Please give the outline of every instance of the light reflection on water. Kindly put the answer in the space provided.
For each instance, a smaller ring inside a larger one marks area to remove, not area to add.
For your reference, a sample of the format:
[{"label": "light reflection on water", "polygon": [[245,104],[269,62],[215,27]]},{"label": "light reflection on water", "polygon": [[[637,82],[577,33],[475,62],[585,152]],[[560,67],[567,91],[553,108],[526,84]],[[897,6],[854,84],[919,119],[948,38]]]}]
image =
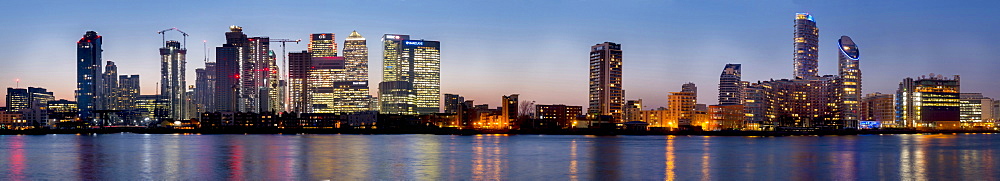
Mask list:
[{"label": "light reflection on water", "polygon": [[104,135],[0,135],[0,180],[224,180],[592,180],[729,180],[741,178],[748,180],[936,180],[946,179],[985,180],[999,178],[1000,134],[927,135],[798,136],[788,137],[631,136],[513,135],[486,135],[466,136],[444,135],[168,135],[108,134]]}]

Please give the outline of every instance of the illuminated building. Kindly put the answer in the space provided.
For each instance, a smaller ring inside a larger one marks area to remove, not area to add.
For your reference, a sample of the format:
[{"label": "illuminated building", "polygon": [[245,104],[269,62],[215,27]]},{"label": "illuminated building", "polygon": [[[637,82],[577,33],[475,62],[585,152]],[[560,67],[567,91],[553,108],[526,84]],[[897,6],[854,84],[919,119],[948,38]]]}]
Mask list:
[{"label": "illuminated building", "polygon": [[101,47],[103,38],[93,31],[88,31],[77,43],[77,88],[75,92],[75,96],[80,106],[80,117],[86,120],[92,119],[94,115],[92,111],[99,107],[98,99],[102,96],[98,94],[102,82],[101,69],[102,60],[101,55],[103,51]]},{"label": "illuminated building", "polygon": [[17,130],[31,128],[32,124],[22,118],[22,114],[18,112],[12,111],[0,111],[0,129],[19,129]]},{"label": "illuminated building", "polygon": [[269,47],[270,39],[267,37],[252,37],[247,39],[247,58],[242,61],[240,79],[241,91],[240,100],[240,111],[245,112],[263,112],[272,111],[268,108],[269,102],[268,88],[266,85],[267,79],[271,73],[270,66],[274,64]]},{"label": "illuminated building", "polygon": [[[344,40],[343,54],[346,60],[347,76],[348,81],[359,81],[368,82],[368,53],[367,42],[365,38],[355,31],[351,31],[353,32]],[[334,44],[334,49],[336,49],[336,44]]]},{"label": "illuminated building", "polygon": [[184,94],[187,86],[185,78],[186,66],[186,49],[177,41],[170,40],[164,43],[164,47],[159,49],[159,53],[161,57],[160,93],[163,98],[167,100],[167,108],[169,111],[168,118],[173,119],[187,119],[188,107]]},{"label": "illuminated building", "polygon": [[709,115],[713,122],[719,124],[719,129],[724,130],[741,130],[745,127],[744,120],[744,106],[740,104],[730,104],[726,105],[709,105]]},{"label": "illuminated building", "polygon": [[667,110],[669,111],[668,116],[664,122],[668,125],[662,125],[662,121],[658,127],[666,127],[683,126],[690,125],[693,118],[695,109],[696,101],[695,93],[689,92],[670,92],[670,95],[668,95],[668,106]]},{"label": "illuminated building", "polygon": [[622,83],[622,52],[620,44],[609,42],[605,42],[591,47],[590,56],[589,97],[589,107],[587,112],[589,116],[610,116],[615,123],[622,121],[623,113],[623,109],[625,102],[625,94]]},{"label": "illuminated building", "polygon": [[690,82],[683,84],[681,88],[681,92],[685,92],[692,93],[694,97],[695,100],[697,100],[697,87],[694,83]]},{"label": "illuminated building", "polygon": [[118,78],[117,67],[113,61],[107,61],[104,72],[102,75],[102,81],[99,92],[102,96],[100,101],[102,106],[95,109],[102,110],[121,110],[118,104],[117,100],[119,96],[119,85]]},{"label": "illuminated building", "polygon": [[796,15],[794,29],[795,27],[794,36],[794,77],[799,78],[818,77],[818,57],[819,31],[813,18],[814,17],[807,13],[797,13]]},{"label": "illuminated building", "polygon": [[118,93],[116,102],[117,110],[123,110],[126,115],[124,116],[124,120],[128,121],[131,123],[138,123],[134,121],[139,120],[138,114],[135,110],[137,109],[136,104],[136,100],[140,93],[140,84],[139,75],[119,75],[118,80]]},{"label": "illuminated building", "polygon": [[756,112],[747,112],[748,124],[759,124],[761,128],[766,129],[773,127],[810,127],[836,129],[848,128],[840,119],[837,113],[836,99],[837,77],[828,75],[821,77],[810,77],[806,79],[795,79],[791,80],[785,79],[759,82],[750,86],[744,93],[747,94],[746,105],[753,108],[744,108]]},{"label": "illuminated building", "polygon": [[868,123],[864,125],[872,125],[882,127],[900,127],[895,122],[895,116],[896,112],[894,104],[894,94],[884,94],[876,92],[868,94],[861,99],[861,112],[859,120]]},{"label": "illuminated building", "polygon": [[243,64],[247,58],[249,53],[249,48],[246,35],[242,32],[242,28],[238,26],[230,26],[230,32],[225,33],[227,41],[222,47],[216,47],[216,65],[214,93],[214,111],[229,112],[240,111],[241,103],[244,100],[239,97],[242,95],[240,83]]},{"label": "illuminated building", "polygon": [[994,101],[991,98],[983,96],[982,93],[960,93],[960,119],[962,127],[966,129],[981,129],[993,127],[993,121],[989,119],[993,117],[992,109]]},{"label": "illuminated building", "polygon": [[335,33],[318,33],[316,34],[310,34],[310,42],[308,46],[308,49],[312,56],[313,57],[336,57],[338,48],[335,39]]},{"label": "illuminated building", "polygon": [[728,105],[741,104],[743,103],[741,80],[741,64],[726,64],[722,72],[720,77],[719,90],[719,105]]},{"label": "illuminated building", "polygon": [[440,41],[409,40],[409,35],[402,35],[386,34],[383,38],[383,81],[380,85],[379,97],[381,105],[380,109],[383,114],[416,114],[437,113],[440,109]]},{"label": "illuminated building", "polygon": [[502,96],[502,105],[501,116],[503,120],[507,120],[509,122],[513,122],[517,119],[518,115],[518,99],[519,95],[517,94],[510,94],[512,95],[508,95]]},{"label": "illuminated building", "polygon": [[570,127],[574,127],[578,124],[587,124],[585,123],[577,123],[579,116],[583,115],[583,111],[582,106],[570,106],[559,104],[554,105],[535,105],[535,114],[538,118],[544,120],[552,120],[561,125],[569,126]]},{"label": "illuminated building", "polygon": [[70,101],[63,99],[59,99],[61,100],[50,101],[47,103],[47,107],[49,115],[49,118],[54,120],[57,122],[65,122],[74,121],[77,117],[79,110],[77,107],[77,101]]},{"label": "illuminated building", "polygon": [[267,98],[266,104],[262,104],[261,111],[264,112],[280,112],[285,111],[285,92],[286,82],[283,80],[281,80],[281,75],[279,72],[279,68],[276,62],[276,56],[273,51],[269,50],[268,55],[268,60],[267,62],[268,68],[265,69],[266,76],[265,83],[266,92],[261,92],[267,94],[261,98]]},{"label": "illuminated building", "polygon": [[309,103],[308,86],[308,72],[312,64],[312,57],[310,53],[306,51],[301,52],[297,52],[289,53],[288,57],[289,59],[288,81],[289,93],[288,97],[289,111],[300,113],[308,112]]},{"label": "illuminated building", "polygon": [[772,130],[774,124],[768,121],[768,117],[766,117],[764,104],[765,102],[764,97],[765,95],[763,87],[755,84],[751,84],[747,81],[741,81],[742,91],[741,91],[745,117],[744,118],[744,123],[748,130],[762,131],[763,130]]},{"label": "illuminated building", "polygon": [[214,93],[215,87],[214,83],[216,67],[215,66],[216,62],[205,62],[205,68],[196,69],[196,75],[195,96],[196,104],[199,105],[198,107],[199,112],[209,112],[214,111]]},{"label": "illuminated building", "polygon": [[639,111],[641,111],[643,107],[642,99],[637,99],[639,100],[627,100],[624,109],[623,108],[624,114],[624,122],[637,121],[641,120],[640,119],[639,115],[640,117]]},{"label": "illuminated building", "polygon": [[159,95],[139,95],[136,99],[136,106],[138,114],[140,119],[148,121],[154,121],[166,119],[170,119],[168,117],[170,113],[169,107],[169,100]]},{"label": "illuminated building", "polygon": [[915,79],[907,77],[899,85],[896,95],[896,122],[906,127],[915,127],[919,129],[958,129],[960,126],[960,77],[956,74],[951,80],[941,75],[930,74],[929,76],[922,76]]},{"label": "illuminated building", "polygon": [[465,101],[464,97],[461,96],[456,94],[444,94],[444,113],[459,113],[462,105]]},{"label": "illuminated building", "polygon": [[13,111],[18,111],[24,109],[28,109],[30,106],[30,95],[27,89],[19,88],[9,88],[8,86],[6,97],[6,106],[8,110]]},{"label": "illuminated building", "polygon": [[838,109],[841,114],[841,118],[848,127],[856,127],[852,125],[857,125],[860,118],[860,106],[862,87],[862,75],[859,64],[859,49],[850,37],[846,36],[842,36],[839,41],[839,75],[840,79],[838,101],[839,106]]},{"label": "illuminated building", "polygon": [[308,71],[307,79],[308,85],[309,113],[344,113],[368,111],[368,89],[367,82],[359,81],[348,81],[344,72],[348,70],[345,68],[346,62],[344,57],[312,57],[311,65]]}]

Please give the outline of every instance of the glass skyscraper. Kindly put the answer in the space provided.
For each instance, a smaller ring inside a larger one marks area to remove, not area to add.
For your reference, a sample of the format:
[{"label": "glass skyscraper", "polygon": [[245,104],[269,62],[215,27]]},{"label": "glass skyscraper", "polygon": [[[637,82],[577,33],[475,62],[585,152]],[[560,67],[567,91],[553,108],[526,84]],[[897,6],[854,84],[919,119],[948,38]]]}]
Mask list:
[{"label": "glass skyscraper", "polygon": [[188,107],[185,100],[186,84],[185,78],[186,66],[186,51],[179,41],[166,41],[163,47],[159,49],[161,61],[160,93],[163,99],[167,100],[168,118],[173,119],[187,119]]},{"label": "glass skyscraper", "polygon": [[437,113],[440,109],[440,41],[410,40],[408,35],[385,34],[383,38],[383,81],[380,85],[379,96],[381,104],[380,109],[383,114],[416,114]]},{"label": "glass skyscraper", "polygon": [[860,108],[862,85],[862,75],[859,64],[859,50],[857,46],[849,36],[842,36],[839,41],[839,64],[840,88],[837,90],[840,91],[839,97],[841,118],[848,125],[856,125],[860,119],[861,108]]},{"label": "glass skyscraper", "polygon": [[741,64],[726,64],[720,76],[719,91],[719,105],[729,105],[742,104],[743,97],[741,93],[742,93],[741,79]]},{"label": "glass skyscraper", "polygon": [[102,58],[102,37],[93,31],[88,31],[77,43],[77,87],[75,94],[80,110],[80,118],[84,120],[89,120],[94,118],[93,110],[100,107],[98,101],[101,96],[97,93],[100,91],[99,87],[102,82],[101,70]]}]

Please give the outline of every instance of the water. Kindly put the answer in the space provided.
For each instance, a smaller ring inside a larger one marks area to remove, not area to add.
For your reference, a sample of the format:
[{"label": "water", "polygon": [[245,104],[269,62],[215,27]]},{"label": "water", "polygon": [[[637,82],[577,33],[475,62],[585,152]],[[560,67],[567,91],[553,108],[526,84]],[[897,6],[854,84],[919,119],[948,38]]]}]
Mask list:
[{"label": "water", "polygon": [[448,135],[182,135],[106,134],[102,135],[0,135],[0,180],[94,180],[404,180],[877,180],[997,180],[1000,176],[1000,134],[815,136],[781,137],[639,136],[513,135],[458,136]]}]

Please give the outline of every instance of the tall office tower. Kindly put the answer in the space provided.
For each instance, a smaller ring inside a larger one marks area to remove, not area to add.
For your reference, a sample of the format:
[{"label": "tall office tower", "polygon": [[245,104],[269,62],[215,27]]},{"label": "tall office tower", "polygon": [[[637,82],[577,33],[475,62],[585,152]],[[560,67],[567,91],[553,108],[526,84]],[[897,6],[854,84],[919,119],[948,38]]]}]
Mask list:
[{"label": "tall office tower", "polygon": [[404,74],[407,74],[407,70],[404,69],[404,63],[402,59],[403,41],[409,40],[409,35],[403,35],[387,34],[383,36],[383,82],[400,81],[406,81]]},{"label": "tall office tower", "polygon": [[102,60],[101,55],[103,51],[101,47],[103,38],[93,31],[88,31],[77,43],[77,88],[75,92],[75,96],[78,102],[80,111],[80,118],[84,120],[89,120],[94,118],[93,110],[99,107],[98,99],[100,98],[99,91],[99,87],[102,83],[101,68]]},{"label": "tall office tower", "polygon": [[[368,53],[367,42],[365,38],[355,31],[351,31],[353,32],[345,39],[344,43],[343,54],[346,60],[347,76],[348,81],[359,81],[368,82]],[[336,49],[336,44],[334,44],[334,49]]]},{"label": "tall office tower", "polygon": [[[311,66],[307,73],[309,107],[307,112],[316,113],[336,113],[345,112],[364,111],[352,109],[345,99],[349,99],[351,97],[342,97],[346,91],[358,91],[356,90],[350,90],[351,86],[350,82],[344,80],[345,60],[343,57],[312,57]],[[359,109],[365,109],[362,107]]]},{"label": "tall office tower", "polygon": [[113,61],[107,61],[107,65],[105,65],[105,69],[102,75],[102,84],[100,90],[102,97],[100,101],[102,106],[97,109],[102,110],[122,110],[118,104],[116,100],[119,95],[119,86],[117,68]]},{"label": "tall office tower", "polygon": [[859,120],[873,122],[883,127],[897,127],[894,122],[895,119],[894,94],[884,94],[876,92],[868,94],[861,99],[861,112]]},{"label": "tall office tower", "polygon": [[811,15],[807,13],[797,13],[796,15],[794,29],[795,27],[794,38],[794,63],[793,65],[795,70],[794,75],[795,78],[818,77],[818,60],[819,30],[816,25],[816,23]]},{"label": "tall office tower", "polygon": [[461,96],[456,94],[444,94],[444,113],[459,113],[462,105],[465,101],[464,97]]},{"label": "tall office tower", "polygon": [[243,64],[247,58],[249,53],[249,43],[246,34],[242,33],[242,28],[234,25],[230,27],[230,31],[225,33],[228,42],[221,47],[216,47],[216,64],[214,94],[214,111],[227,112],[241,111],[240,106],[243,101],[240,97],[242,94],[240,81],[242,76],[242,71]]},{"label": "tall office tower", "polygon": [[279,69],[279,67],[276,62],[276,56],[273,51],[269,51],[268,68],[265,69],[267,74],[265,85],[267,88],[267,102],[266,107],[262,107],[262,111],[271,112],[280,112],[285,111],[285,92],[284,92],[286,84],[285,80],[281,80],[281,75]]},{"label": "tall office tower", "polygon": [[379,86],[379,95],[378,93],[380,113],[385,114],[415,114],[412,95],[413,83],[406,81],[403,75],[409,72],[404,70],[403,63],[401,58],[403,41],[408,40],[410,35],[403,35],[387,34],[382,37],[383,49],[383,79]]},{"label": "tall office tower", "polygon": [[311,54],[307,51],[300,52],[288,53],[289,62],[288,79],[289,93],[288,97],[289,111],[300,113],[304,113],[308,111],[309,104],[308,81],[308,72],[312,64]]},{"label": "tall office tower", "polygon": [[121,109],[118,110],[135,110],[135,100],[139,95],[139,75],[118,75],[118,90],[119,94],[117,103]]},{"label": "tall office tower", "polygon": [[622,84],[622,54],[621,45],[613,42],[605,42],[591,47],[590,55],[589,102],[588,114],[594,116],[611,116],[615,122],[620,122],[622,119],[624,99],[625,96]]},{"label": "tall office tower", "polygon": [[958,126],[960,119],[960,78],[957,74],[951,79],[946,78],[942,75],[937,75],[931,74],[928,76],[921,76],[916,79],[910,78],[905,78],[899,85],[896,95],[896,124],[906,127],[941,129],[951,129]]},{"label": "tall office tower", "polygon": [[518,100],[519,94],[510,94],[512,95],[508,95],[502,96],[501,119],[511,122],[516,121],[516,120],[518,116],[518,108],[519,104]]},{"label": "tall office tower", "polygon": [[695,84],[691,82],[689,82],[684,84],[683,84],[681,88],[681,92],[685,92],[692,93],[694,96],[696,101],[697,99],[697,88]]},{"label": "tall office tower", "polygon": [[841,119],[845,121],[845,124],[857,124],[860,118],[860,105],[862,89],[862,75],[859,64],[859,49],[850,37],[846,36],[842,36],[839,41],[839,68],[840,84],[838,89],[839,93],[839,111],[841,115]]},{"label": "tall office tower", "polygon": [[160,93],[163,98],[167,100],[168,118],[173,119],[187,119],[188,108],[185,97],[186,87],[185,75],[186,69],[186,49],[177,41],[171,40],[165,42],[164,47],[160,48],[159,52],[161,56],[161,68]]},{"label": "tall office tower", "polygon": [[741,64],[726,64],[722,72],[720,77],[719,90],[719,105],[729,105],[742,104],[743,100],[741,78]]},{"label": "tall office tower", "polygon": [[270,72],[269,68],[272,61],[269,55],[270,50],[269,47],[270,39],[267,37],[253,37],[248,39],[248,58],[244,60],[241,71],[242,71],[240,79],[241,83],[241,112],[266,112],[268,103],[268,88],[266,85],[267,79]]},{"label": "tall office tower", "polygon": [[639,100],[627,100],[624,109],[624,113],[623,122],[636,121],[640,121],[641,117],[640,112],[643,108],[642,99],[637,99]]},{"label": "tall office tower", "polygon": [[401,58],[405,63],[401,65],[407,72],[402,76],[406,81],[412,83],[414,98],[413,103],[417,114],[437,113],[440,112],[440,101],[441,97],[440,92],[440,43],[437,41],[413,40],[407,40],[403,42]]},{"label": "tall office tower", "polygon": [[973,129],[977,128],[979,129],[989,127],[989,118],[993,116],[991,111],[992,107],[993,99],[983,96],[982,93],[960,93],[960,116],[961,126],[964,128]]},{"label": "tall office tower", "polygon": [[[317,34],[311,34],[310,39],[310,43],[308,47],[309,52],[312,53],[312,57],[336,57],[338,48],[335,39],[335,33],[319,33]],[[346,52],[346,46],[345,49]]]},{"label": "tall office tower", "polygon": [[195,111],[199,113],[208,112],[207,107],[207,99],[211,97],[207,96],[208,91],[205,90],[208,88],[208,74],[205,68],[195,68],[196,77],[195,84],[194,98]]},{"label": "tall office tower", "polygon": [[205,76],[204,87],[199,88],[203,92],[200,97],[202,101],[204,107],[204,111],[215,112],[215,90],[216,74],[217,70],[216,66],[216,62],[205,62]]}]

